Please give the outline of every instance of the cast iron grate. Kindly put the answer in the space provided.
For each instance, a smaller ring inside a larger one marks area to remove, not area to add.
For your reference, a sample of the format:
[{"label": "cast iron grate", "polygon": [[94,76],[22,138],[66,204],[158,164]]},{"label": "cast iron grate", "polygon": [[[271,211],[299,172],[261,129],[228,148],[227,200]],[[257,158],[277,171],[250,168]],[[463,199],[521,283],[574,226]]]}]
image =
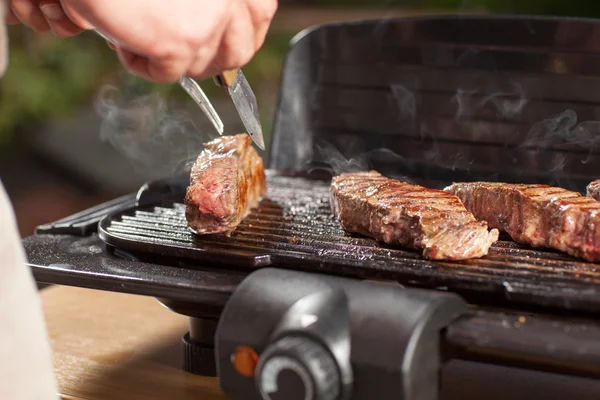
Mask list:
[{"label": "cast iron grate", "polygon": [[164,256],[179,260],[188,267],[214,265],[237,269],[272,266],[371,279],[392,279],[404,284],[454,291],[477,301],[506,305],[510,303],[584,311],[600,311],[600,273],[596,264],[587,263],[557,252],[538,250],[519,245],[509,240],[499,240],[485,258],[455,262],[440,262],[423,259],[417,252],[396,248],[378,243],[374,240],[345,233],[331,215],[328,182],[270,174],[268,179],[269,191],[259,207],[250,214],[229,238],[224,235],[196,236],[187,229],[183,205],[176,195],[174,201],[161,201],[159,205],[132,207],[108,216],[100,224],[100,236],[108,244],[122,251],[147,256]]}]

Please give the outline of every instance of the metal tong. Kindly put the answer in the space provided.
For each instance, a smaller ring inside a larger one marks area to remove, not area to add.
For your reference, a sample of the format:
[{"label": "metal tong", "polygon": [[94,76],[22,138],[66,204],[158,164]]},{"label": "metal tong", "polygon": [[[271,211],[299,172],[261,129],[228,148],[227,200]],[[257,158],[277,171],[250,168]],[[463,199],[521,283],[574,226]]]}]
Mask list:
[{"label": "metal tong", "polygon": [[[227,93],[231,98],[246,129],[247,134],[251,137],[253,141],[260,149],[265,150],[265,146],[261,126],[256,98],[252,90],[241,69],[235,69],[233,70],[225,71],[213,78],[214,82],[219,86],[226,88]],[[179,81],[180,85],[190,96],[196,103],[212,123],[219,135],[223,135],[224,131],[224,124],[209,100],[197,82],[191,78],[187,77],[181,77]],[[115,44],[118,42],[103,33],[96,30],[96,33],[106,40]]]}]

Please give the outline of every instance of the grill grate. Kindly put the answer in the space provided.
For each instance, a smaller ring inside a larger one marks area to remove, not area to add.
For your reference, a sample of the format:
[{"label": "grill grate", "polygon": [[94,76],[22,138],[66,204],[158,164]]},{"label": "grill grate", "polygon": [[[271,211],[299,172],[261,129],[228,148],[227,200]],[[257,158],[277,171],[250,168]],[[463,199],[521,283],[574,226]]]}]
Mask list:
[{"label": "grill grate", "polygon": [[485,258],[454,262],[440,262],[423,259],[417,252],[404,250],[381,244],[371,239],[345,233],[330,213],[328,183],[296,177],[270,175],[268,179],[268,194],[257,209],[252,212],[229,237],[222,235],[196,236],[187,230],[183,204],[177,201],[163,202],[156,206],[134,207],[114,214],[101,221],[99,234],[106,243],[120,250],[140,256],[165,256],[174,258],[190,267],[208,262],[235,269],[273,266],[372,279],[392,279],[403,284],[454,291],[474,301],[507,305],[511,303],[594,312],[600,310],[600,273],[597,265],[581,261],[557,252],[538,250],[519,245],[509,240],[499,240]]}]

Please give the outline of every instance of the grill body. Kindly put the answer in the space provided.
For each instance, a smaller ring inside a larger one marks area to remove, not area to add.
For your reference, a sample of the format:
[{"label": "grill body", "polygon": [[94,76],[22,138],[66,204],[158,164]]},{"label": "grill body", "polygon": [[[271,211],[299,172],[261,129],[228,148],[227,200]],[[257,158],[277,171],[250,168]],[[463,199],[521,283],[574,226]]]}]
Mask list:
[{"label": "grill body", "polygon": [[368,21],[321,26],[298,35],[286,58],[269,162],[270,168],[303,170],[321,166],[335,172],[369,166],[385,174],[440,187],[453,181],[482,180],[555,184],[580,192],[597,176],[600,166],[600,27],[596,20],[520,17],[443,16]]},{"label": "grill body", "polygon": [[193,268],[202,268],[207,264],[233,270],[246,271],[269,266],[366,279],[380,279],[396,281],[404,285],[457,292],[474,303],[510,307],[548,308],[584,312],[600,312],[600,273],[596,264],[584,262],[557,252],[534,249],[516,244],[507,237],[494,244],[486,257],[463,261],[445,262],[426,260],[418,252],[386,245],[372,239],[345,233],[332,214],[329,201],[329,182],[300,175],[268,170],[268,192],[258,208],[249,215],[229,237],[223,234],[200,236],[191,233],[186,224],[185,207],[182,203],[185,185],[173,186],[171,191],[160,191],[161,186],[148,186],[139,193],[138,198],[151,200],[146,204],[120,209],[102,220],[99,229],[100,238],[109,245],[139,257],[150,259],[156,256],[172,258]]},{"label": "grill body", "polygon": [[600,112],[600,25],[597,21],[550,18],[443,17],[369,21],[328,25],[304,32],[295,39],[286,59],[269,156],[269,195],[231,236],[194,237],[184,226],[182,199],[187,177],[149,183],[138,192],[39,228],[35,235],[23,240],[29,262],[38,281],[155,296],[175,312],[214,322],[233,291],[251,269],[269,266],[370,279],[387,279],[404,285],[457,292],[474,304],[472,309],[447,329],[445,350],[451,357],[597,377],[600,347],[596,341],[600,327],[593,314],[600,309],[597,266],[559,253],[524,247],[504,238],[492,247],[488,258],[458,262],[435,262],[424,260],[416,252],[385,246],[367,238],[346,234],[332,218],[328,201],[328,180],[332,173],[368,168],[431,187],[442,187],[453,181],[476,179],[550,183],[582,192],[600,169],[595,119]]}]

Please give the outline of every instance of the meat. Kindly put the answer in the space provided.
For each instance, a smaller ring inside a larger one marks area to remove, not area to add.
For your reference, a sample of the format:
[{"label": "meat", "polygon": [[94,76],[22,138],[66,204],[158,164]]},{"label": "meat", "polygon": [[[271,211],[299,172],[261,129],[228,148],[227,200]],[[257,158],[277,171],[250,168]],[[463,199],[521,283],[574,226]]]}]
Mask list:
[{"label": "meat", "polygon": [[421,250],[424,257],[437,260],[458,260],[482,257],[486,255],[490,246],[498,239],[498,230],[488,231],[487,223],[478,221],[464,207],[456,196],[440,190],[429,189],[387,178],[375,171],[342,174],[333,178],[331,186],[331,202],[333,212],[345,230],[371,237],[388,244]]},{"label": "meat", "polygon": [[488,222],[489,226],[505,231],[517,242],[535,247],[550,248],[593,262],[600,260],[600,203],[593,199],[565,189],[538,184],[515,184],[480,182],[455,183],[444,190],[458,196],[469,211],[473,213],[477,219]]},{"label": "meat", "polygon": [[257,206],[260,199],[266,192],[266,182],[263,161],[251,144],[251,139],[246,133],[232,136],[223,136],[205,144],[204,149],[197,159],[191,170],[190,177],[190,184],[187,189],[184,201],[186,208],[186,218],[189,227],[199,234],[230,233],[234,231],[242,220],[248,215],[251,209]]},{"label": "meat", "polygon": [[592,182],[587,186],[587,196],[599,201],[600,201],[600,179]]}]

